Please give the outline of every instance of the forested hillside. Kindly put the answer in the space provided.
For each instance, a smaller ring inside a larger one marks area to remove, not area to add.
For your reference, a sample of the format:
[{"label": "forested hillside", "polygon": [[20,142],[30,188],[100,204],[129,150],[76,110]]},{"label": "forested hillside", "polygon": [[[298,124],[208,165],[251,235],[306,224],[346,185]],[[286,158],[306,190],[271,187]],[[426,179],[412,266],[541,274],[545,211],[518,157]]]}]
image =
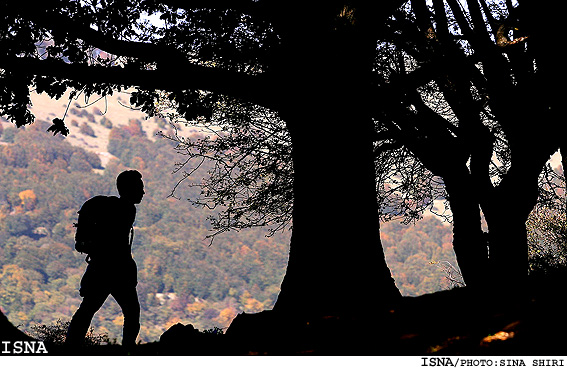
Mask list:
[{"label": "forested hillside", "polygon": [[[0,306],[11,322],[25,330],[36,324],[50,324],[58,319],[69,320],[79,304],[78,285],[85,268],[84,256],[73,250],[74,227],[78,209],[85,200],[97,194],[115,194],[114,181],[118,173],[127,168],[135,168],[142,172],[146,186],[146,196],[138,207],[133,252],[139,271],[138,292],[142,309],[140,340],[147,342],[156,340],[168,327],[177,322],[190,323],[200,330],[215,327],[226,328],[239,311],[255,312],[271,308],[277,297],[286,266],[289,247],[289,233],[277,233],[271,238],[265,238],[266,230],[258,229],[219,235],[210,246],[208,216],[210,212],[192,207],[185,199],[194,195],[187,186],[179,186],[175,198],[169,196],[177,181],[172,172],[175,162],[180,160],[169,141],[161,139],[150,140],[138,119],[113,124],[104,115],[84,114],[87,109],[70,112],[72,130],[86,142],[102,130],[108,133],[108,152],[114,156],[103,167],[99,155],[71,145],[66,138],[45,133],[50,123],[40,120],[26,128],[17,129],[4,123],[0,134]],[[392,222],[382,225],[382,236],[387,260],[403,295],[420,295],[449,287],[444,273],[434,261],[447,261],[456,266],[451,246],[451,229],[434,218],[427,218],[413,226]],[[110,298],[92,321],[97,333],[107,333],[111,337],[121,338],[122,317],[118,305]],[[337,291],[337,298],[346,298],[368,310],[368,319],[372,319],[371,307],[365,305],[365,296],[352,296],[346,291]],[[204,169],[192,175],[197,179],[206,174]],[[357,252],[354,246],[344,252]],[[313,233],[313,242],[317,242],[317,234]]]}]

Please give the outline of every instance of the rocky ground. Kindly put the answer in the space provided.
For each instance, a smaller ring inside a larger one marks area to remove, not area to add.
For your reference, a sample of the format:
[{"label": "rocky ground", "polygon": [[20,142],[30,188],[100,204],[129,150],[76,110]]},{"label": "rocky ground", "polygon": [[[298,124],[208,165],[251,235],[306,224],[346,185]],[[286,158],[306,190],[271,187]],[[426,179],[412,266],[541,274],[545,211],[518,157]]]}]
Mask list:
[{"label": "rocky ground", "polygon": [[563,309],[563,289],[566,279],[558,278],[538,282],[521,291],[508,291],[504,288],[488,291],[472,291],[465,288],[431,294],[413,298],[405,297],[396,305],[380,311],[366,312],[363,319],[348,316],[284,317],[268,310],[257,314],[241,314],[233,322],[225,334],[218,332],[201,332],[188,325],[177,324],[164,333],[158,342],[138,345],[135,349],[126,352],[120,345],[97,346],[90,347],[80,352],[70,352],[59,346],[48,347],[49,353],[55,355],[314,355],[537,355],[567,355],[567,343],[565,337],[567,317]]}]

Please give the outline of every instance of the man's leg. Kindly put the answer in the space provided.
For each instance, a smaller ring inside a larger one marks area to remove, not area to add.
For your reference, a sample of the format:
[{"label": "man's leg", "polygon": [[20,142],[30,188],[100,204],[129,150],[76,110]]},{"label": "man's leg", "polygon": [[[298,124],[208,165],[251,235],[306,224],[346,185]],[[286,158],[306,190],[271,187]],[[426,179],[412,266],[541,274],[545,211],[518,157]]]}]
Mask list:
[{"label": "man's leg", "polygon": [[71,321],[67,334],[65,343],[69,345],[78,346],[83,344],[92,319],[95,313],[101,308],[109,294],[107,291],[95,290],[85,295],[78,309],[75,313]]},{"label": "man's leg", "polygon": [[135,346],[136,339],[140,329],[140,307],[137,292],[135,287],[130,288],[122,288],[112,291],[112,295],[120,306],[124,315],[123,338],[122,345],[125,346],[131,347]]}]

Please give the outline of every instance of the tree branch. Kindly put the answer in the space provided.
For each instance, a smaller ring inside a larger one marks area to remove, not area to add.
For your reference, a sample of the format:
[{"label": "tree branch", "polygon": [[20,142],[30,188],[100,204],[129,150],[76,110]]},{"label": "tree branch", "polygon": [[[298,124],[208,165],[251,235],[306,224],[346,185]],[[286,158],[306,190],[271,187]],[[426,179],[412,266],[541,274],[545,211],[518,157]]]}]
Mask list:
[{"label": "tree branch", "polygon": [[189,1],[183,0],[161,0],[160,3],[175,9],[182,9],[186,10],[191,9],[230,9],[244,13],[253,15],[258,13],[259,7],[266,6],[265,1],[257,2],[259,1],[243,0],[193,0]]},{"label": "tree branch", "polygon": [[58,60],[42,60],[26,57],[6,57],[0,58],[0,68],[8,70],[16,70],[20,73],[53,77],[78,81],[84,83],[106,83],[124,86],[135,86],[145,89],[157,89],[169,91],[176,91],[190,89],[199,89],[237,97],[262,105],[269,105],[270,99],[265,93],[263,86],[264,82],[262,76],[254,76],[222,70],[217,68],[205,67],[187,63],[183,64],[183,69],[171,68],[160,68],[156,70],[141,70],[118,67],[89,66],[84,64],[71,64]]},{"label": "tree branch", "polygon": [[101,50],[114,55],[135,58],[141,61],[151,62],[170,61],[187,61],[185,55],[170,47],[162,45],[144,42],[129,40],[121,40],[103,33],[92,28],[86,23],[79,22],[59,13],[56,9],[42,9],[34,5],[31,9],[21,10],[22,16],[40,26],[51,30],[59,34],[65,34],[72,38],[81,40]]},{"label": "tree branch", "polygon": [[118,68],[97,68],[90,66],[51,62],[42,65],[45,61],[17,58],[2,60],[0,64],[7,69],[15,67],[21,70],[24,65],[30,70],[30,74],[51,76],[95,83],[99,82],[114,83],[122,85],[173,90],[198,89],[221,93],[240,98],[256,103],[262,102],[266,103],[265,91],[259,87],[259,82],[262,78],[244,73],[224,70],[218,68],[199,66],[189,61],[184,54],[171,47],[163,45],[134,41],[120,40],[93,29],[87,24],[78,22],[60,14],[52,9],[41,9],[34,5],[33,9],[25,12],[26,18],[41,26],[54,31],[66,34],[73,38],[82,40],[89,44],[113,55],[134,58],[140,61],[158,63],[158,71],[146,71]]}]

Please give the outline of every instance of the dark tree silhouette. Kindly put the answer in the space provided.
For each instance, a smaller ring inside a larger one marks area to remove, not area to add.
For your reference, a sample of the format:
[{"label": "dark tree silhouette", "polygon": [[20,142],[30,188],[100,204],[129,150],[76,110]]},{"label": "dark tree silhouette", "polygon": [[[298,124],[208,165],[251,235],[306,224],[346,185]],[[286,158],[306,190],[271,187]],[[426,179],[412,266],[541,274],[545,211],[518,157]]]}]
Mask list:
[{"label": "dark tree silhouette", "polygon": [[[187,3],[174,0],[105,2],[103,7],[96,2],[52,1],[29,7],[15,1],[3,2],[0,8],[2,16],[0,69],[1,73],[0,112],[19,126],[31,123],[34,119],[28,109],[30,88],[57,98],[70,88],[76,93],[103,94],[134,86],[131,103],[154,115],[160,91],[165,91],[167,97],[188,120],[200,116],[209,117],[221,96],[229,96],[272,109],[286,122],[293,148],[294,184],[293,231],[288,269],[274,310],[292,314],[309,312],[326,313],[351,311],[352,305],[345,296],[371,296],[375,306],[387,304],[399,296],[386,264],[380,243],[373,157],[373,130],[372,110],[381,105],[372,78],[376,42],[383,22],[402,1],[392,1],[375,3],[330,1],[322,5],[302,4],[298,7],[282,1],[196,1]],[[164,26],[158,27],[148,22],[145,15],[159,13]],[[317,243],[310,241],[314,231],[318,234]],[[353,199],[344,202],[345,195]],[[343,161],[337,162],[338,153]]]},{"label": "dark tree silhouette", "polygon": [[[549,58],[553,51],[548,37],[558,22],[540,28],[534,15],[542,12],[527,3],[521,7],[517,3],[488,1],[469,4],[413,1],[404,9],[397,11],[386,23],[383,40],[376,51],[377,85],[385,91],[382,102],[372,114],[377,123],[375,136],[376,174],[381,215],[385,219],[402,216],[408,221],[415,219],[437,198],[449,198],[454,231],[454,248],[468,286],[482,286],[493,281],[490,277],[506,270],[507,278],[497,278],[505,284],[520,282],[525,274],[526,241],[524,224],[539,192],[540,201],[550,204],[545,187],[555,174],[543,165],[559,147],[557,104],[556,92],[551,87]],[[219,231],[272,222],[280,224],[289,222],[292,194],[274,181],[289,178],[293,169],[280,163],[285,160],[289,137],[279,134],[280,127],[276,119],[256,110],[245,109],[259,124],[243,124],[217,141],[176,139],[186,155],[195,160],[209,159],[217,162],[218,170],[205,187],[206,193],[215,198],[221,197],[231,206],[216,223]],[[274,186],[254,188],[255,183],[242,181],[240,177],[266,175],[273,176]],[[489,237],[481,230],[481,209],[489,224]],[[225,156],[216,154],[227,148],[246,148]],[[256,157],[266,152],[278,153],[277,157]],[[226,117],[225,113],[210,124],[221,124]],[[240,175],[231,178],[237,167]],[[543,168],[543,172],[538,189],[537,181]],[[232,191],[224,191],[228,183]],[[489,244],[493,253],[489,260]],[[263,214],[254,218],[254,211]]]},{"label": "dark tree silhouette", "polygon": [[[550,38],[558,24],[555,16],[529,2],[498,2],[473,0],[464,2],[450,1],[412,1],[411,8],[398,11],[388,23],[391,28],[391,42],[395,44],[398,57],[389,79],[396,80],[388,97],[394,102],[404,101],[406,105],[390,104],[394,109],[387,111],[380,120],[386,134],[404,144],[433,173],[443,178],[453,214],[454,226],[454,248],[465,280],[469,286],[484,286],[487,282],[502,287],[523,286],[527,275],[527,243],[525,223],[538,198],[538,179],[546,162],[560,147],[559,105],[557,90],[550,87],[556,84],[553,59],[555,52]],[[481,230],[479,209],[483,211],[489,231],[487,240]],[[441,152],[431,148],[445,148]]]}]

